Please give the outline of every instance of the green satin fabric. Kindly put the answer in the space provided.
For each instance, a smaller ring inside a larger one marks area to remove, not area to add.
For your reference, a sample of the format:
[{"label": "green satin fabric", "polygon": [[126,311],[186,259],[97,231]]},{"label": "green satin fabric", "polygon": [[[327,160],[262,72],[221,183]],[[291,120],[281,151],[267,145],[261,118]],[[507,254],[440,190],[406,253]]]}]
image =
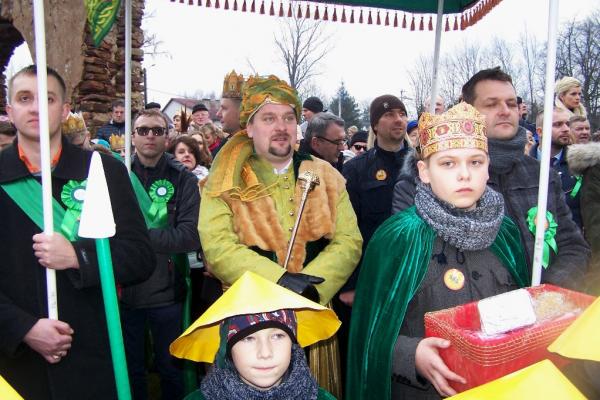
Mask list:
[{"label": "green satin fabric", "polygon": [[[371,238],[364,257],[354,303],[349,343],[348,368],[346,383],[346,400],[390,399],[391,370],[393,349],[406,313],[408,305],[425,277],[431,258],[432,249],[436,235],[432,228],[421,219],[414,206],[402,212],[394,215],[384,222]],[[511,273],[520,286],[526,286],[528,281],[528,271],[522,251],[518,229],[512,221],[505,216],[497,237],[490,249]]]}]

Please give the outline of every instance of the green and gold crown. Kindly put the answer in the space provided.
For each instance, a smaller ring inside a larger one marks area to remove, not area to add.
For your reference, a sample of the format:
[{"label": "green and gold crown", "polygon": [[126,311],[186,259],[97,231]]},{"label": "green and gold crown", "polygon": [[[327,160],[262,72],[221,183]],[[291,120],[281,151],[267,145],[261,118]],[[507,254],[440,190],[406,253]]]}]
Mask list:
[{"label": "green and gold crown", "polygon": [[228,74],[226,75],[224,81],[223,85],[222,98],[242,99],[242,91],[244,82],[244,78],[242,74],[238,74],[233,70]]},{"label": "green and gold crown", "polygon": [[418,127],[422,157],[425,158],[436,152],[450,149],[461,148],[475,148],[488,152],[485,121],[485,116],[472,106],[464,102],[462,102],[440,115],[425,113],[422,114],[419,120]]},{"label": "green and gold crown", "polygon": [[125,136],[123,135],[112,134],[109,138],[110,145],[112,150],[117,151],[122,149],[125,148]]}]

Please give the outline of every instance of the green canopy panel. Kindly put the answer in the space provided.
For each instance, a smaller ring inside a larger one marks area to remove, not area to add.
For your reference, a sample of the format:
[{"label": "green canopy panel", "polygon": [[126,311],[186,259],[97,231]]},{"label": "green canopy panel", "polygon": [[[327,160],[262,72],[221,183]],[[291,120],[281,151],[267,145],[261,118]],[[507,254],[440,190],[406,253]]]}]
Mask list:
[{"label": "green canopy panel", "polygon": [[[365,0],[321,1],[317,0],[303,1],[277,0],[224,0],[171,0],[171,2],[177,2],[194,6],[221,8],[228,10],[265,14],[281,17],[292,17],[345,23],[372,24],[399,27],[412,30],[434,30],[434,15],[423,14],[437,14],[438,0]],[[463,30],[476,23],[502,0],[444,0],[444,9],[445,19],[444,30]]]}]

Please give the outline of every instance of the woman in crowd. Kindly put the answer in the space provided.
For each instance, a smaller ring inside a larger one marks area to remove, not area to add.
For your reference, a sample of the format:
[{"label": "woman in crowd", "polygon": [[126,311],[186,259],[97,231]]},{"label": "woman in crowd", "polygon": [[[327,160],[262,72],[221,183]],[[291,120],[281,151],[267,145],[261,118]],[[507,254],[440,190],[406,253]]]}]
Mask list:
[{"label": "woman in crowd", "polygon": [[177,137],[170,145],[168,151],[169,152],[200,180],[205,179],[208,175],[208,168],[202,164],[202,156],[196,141],[192,138],[185,135]]},{"label": "woman in crowd", "polygon": [[199,131],[194,131],[189,134],[190,137],[195,140],[199,149],[201,156],[200,164],[206,167],[206,168],[210,168],[213,158],[209,150],[208,151],[208,146],[205,139],[203,134]]},{"label": "woman in crowd", "polygon": [[556,96],[555,101],[556,106],[565,110],[569,113],[569,117],[574,115],[585,116],[587,115],[585,108],[581,103],[581,95],[582,89],[580,81],[572,77],[564,77],[555,83],[555,92]]},{"label": "woman in crowd", "polygon": [[204,124],[199,130],[203,135],[205,140],[205,144],[208,146],[208,150],[214,158],[220,147],[221,143],[224,138],[223,131],[219,128],[212,124]]}]

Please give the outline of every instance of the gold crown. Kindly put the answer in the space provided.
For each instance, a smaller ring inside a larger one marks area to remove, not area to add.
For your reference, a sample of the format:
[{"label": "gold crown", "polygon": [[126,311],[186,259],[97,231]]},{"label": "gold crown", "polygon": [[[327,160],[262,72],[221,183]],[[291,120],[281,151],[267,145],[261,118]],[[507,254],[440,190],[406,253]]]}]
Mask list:
[{"label": "gold crown", "polygon": [[85,133],[87,129],[83,117],[80,113],[74,113],[70,112],[66,120],[62,124],[62,134],[67,136],[72,135],[78,134]]},{"label": "gold crown", "polygon": [[228,74],[226,75],[224,81],[222,94],[222,98],[242,99],[242,90],[244,82],[244,78],[242,74],[238,74],[233,70]]},{"label": "gold crown", "polygon": [[419,120],[418,127],[422,157],[425,158],[434,153],[439,151],[458,148],[473,148],[480,149],[487,152],[487,142],[485,120],[485,116],[472,106],[464,102],[462,102],[440,115],[425,113],[422,114]]},{"label": "gold crown", "polygon": [[124,135],[122,135],[112,134],[109,138],[110,145],[112,150],[120,150],[124,148],[125,146],[125,139]]}]

